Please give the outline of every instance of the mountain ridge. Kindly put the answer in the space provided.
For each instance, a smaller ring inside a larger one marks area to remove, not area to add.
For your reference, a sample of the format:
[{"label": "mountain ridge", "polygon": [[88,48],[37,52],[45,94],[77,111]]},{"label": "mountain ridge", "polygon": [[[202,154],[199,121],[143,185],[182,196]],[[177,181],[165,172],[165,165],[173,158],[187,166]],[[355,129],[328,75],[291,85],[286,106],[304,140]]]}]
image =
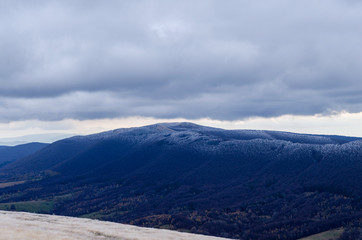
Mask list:
[{"label": "mountain ridge", "polygon": [[193,129],[203,130],[218,131],[238,132],[247,134],[248,133],[256,135],[258,133],[259,138],[263,137],[268,138],[268,135],[270,140],[278,140],[276,135],[284,135],[299,136],[321,138],[327,138],[332,139],[337,141],[329,143],[338,143],[337,139],[341,139],[340,142],[343,143],[350,142],[348,141],[362,140],[360,137],[356,137],[337,135],[310,134],[300,133],[296,133],[285,131],[261,130],[238,129],[230,130],[226,130],[221,128],[209,127],[196,124],[189,122],[167,122],[165,123],[158,123],[144,126],[140,127],[120,128],[108,131],[82,136],[74,136],[70,138],[97,137],[107,135],[116,135],[122,133],[138,130],[146,129],[150,130],[155,129],[161,130],[162,129],[172,131],[178,130]]},{"label": "mountain ridge", "polygon": [[[75,153],[80,154],[81,150],[77,152],[78,148],[84,147],[83,151],[102,141],[112,140],[120,138],[125,139],[133,144],[138,144],[135,142],[146,141],[168,141],[168,144],[182,144],[183,138],[186,138],[186,142],[199,140],[202,136],[212,144],[224,141],[233,141],[242,140],[246,141],[260,139],[260,140],[281,141],[306,144],[341,144],[361,140],[360,138],[345,138],[341,136],[316,135],[274,131],[256,130],[226,130],[218,128],[207,127],[187,122],[176,123],[162,123],[150,125],[142,127],[126,128],[122,128],[104,132],[83,136],[76,136],[57,141],[51,145],[58,144],[63,145],[63,148],[67,150],[70,156]],[[21,168],[21,165],[25,166],[24,171],[29,171],[25,160],[13,163],[12,163],[5,168],[10,169],[14,164],[16,168]],[[77,149],[71,149],[66,147],[67,143],[75,140],[78,144]],[[51,161],[45,160],[49,164],[41,168],[35,168],[35,170],[45,170],[50,167]],[[57,158],[57,154],[53,154],[53,163]],[[82,145],[81,141],[88,142]],[[45,152],[47,149],[43,149]]]}]

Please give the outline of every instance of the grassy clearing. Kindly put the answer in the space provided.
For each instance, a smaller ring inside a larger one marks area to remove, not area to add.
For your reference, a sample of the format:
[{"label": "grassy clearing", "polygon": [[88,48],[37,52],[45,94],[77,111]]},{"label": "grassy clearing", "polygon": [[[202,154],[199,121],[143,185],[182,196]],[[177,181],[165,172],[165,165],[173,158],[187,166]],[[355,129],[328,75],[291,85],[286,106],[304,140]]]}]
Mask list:
[{"label": "grassy clearing", "polygon": [[299,239],[302,240],[335,240],[339,238],[343,232],[345,230],[342,228],[337,228],[339,229],[335,229],[328,231],[313,235],[310,236],[305,238]]},{"label": "grassy clearing", "polygon": [[52,213],[54,206],[54,202],[52,201],[46,201],[41,200],[37,201],[17,202],[5,203],[1,203],[0,206],[0,210],[17,211],[23,211],[37,213]]},{"label": "grassy clearing", "polygon": [[83,218],[98,219],[102,218],[103,216],[104,218],[104,214],[103,214],[99,212],[92,212],[94,213],[85,214],[79,217]]},{"label": "grassy clearing", "polygon": [[10,182],[0,183],[0,188],[4,188],[17,185],[25,183],[25,181],[13,181],[15,182]]},{"label": "grassy clearing", "polygon": [[96,219],[100,219],[109,218],[116,215],[116,214],[120,214],[121,213],[120,211],[116,212],[118,211],[112,212],[107,212],[97,211],[99,212],[94,212],[87,214],[81,215],[80,218],[85,218]]}]

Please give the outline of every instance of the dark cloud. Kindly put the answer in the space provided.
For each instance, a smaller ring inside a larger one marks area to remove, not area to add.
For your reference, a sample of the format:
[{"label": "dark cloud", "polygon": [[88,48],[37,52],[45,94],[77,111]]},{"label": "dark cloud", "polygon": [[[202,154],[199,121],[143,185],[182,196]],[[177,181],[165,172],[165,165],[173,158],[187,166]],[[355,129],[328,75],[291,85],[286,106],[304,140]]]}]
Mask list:
[{"label": "dark cloud", "polygon": [[362,48],[360,43],[362,38],[362,5],[357,1],[330,0],[294,2],[281,0],[259,1],[244,0],[238,1],[157,1],[31,1],[4,1],[0,3],[0,111],[1,121],[8,121],[33,118],[47,120],[70,118],[81,119],[126,116],[134,115],[160,117],[210,118],[234,120],[255,116],[276,116],[286,114],[326,114],[336,111],[362,112],[362,67]]}]

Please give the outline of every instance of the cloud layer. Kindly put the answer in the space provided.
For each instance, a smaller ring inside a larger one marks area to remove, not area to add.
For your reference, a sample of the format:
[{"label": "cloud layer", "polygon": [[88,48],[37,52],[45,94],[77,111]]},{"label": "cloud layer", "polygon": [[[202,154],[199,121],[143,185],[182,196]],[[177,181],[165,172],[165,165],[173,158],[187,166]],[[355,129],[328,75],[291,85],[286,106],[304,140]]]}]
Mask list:
[{"label": "cloud layer", "polygon": [[283,0],[253,1],[249,0],[213,1],[80,1],[5,1],[0,3],[0,122],[29,119],[58,120],[66,118],[87,119],[139,116],[162,118],[175,118],[179,117],[191,119],[207,117],[222,120],[236,120],[255,116],[268,117],[287,114],[302,115],[327,114],[341,111],[362,112],[362,46],[362,3],[350,0],[329,0],[292,2]]}]

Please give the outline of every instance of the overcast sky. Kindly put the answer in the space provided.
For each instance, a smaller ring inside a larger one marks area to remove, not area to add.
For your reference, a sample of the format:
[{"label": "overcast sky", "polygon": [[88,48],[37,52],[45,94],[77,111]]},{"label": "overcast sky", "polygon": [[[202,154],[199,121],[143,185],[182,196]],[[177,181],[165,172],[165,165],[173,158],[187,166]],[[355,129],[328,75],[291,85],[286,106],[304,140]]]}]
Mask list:
[{"label": "overcast sky", "polygon": [[109,119],[128,119],[135,116],[147,119],[184,119],[188,120],[205,119],[228,122],[259,118],[274,119],[282,116],[325,117],[346,113],[359,114],[362,110],[362,2],[355,0],[314,0],[292,1],[287,0],[169,1],[140,1],[126,0],[112,1],[72,0],[52,1],[46,0],[22,1],[0,1],[0,123],[4,126],[16,122],[60,122],[66,119],[81,121]]}]

